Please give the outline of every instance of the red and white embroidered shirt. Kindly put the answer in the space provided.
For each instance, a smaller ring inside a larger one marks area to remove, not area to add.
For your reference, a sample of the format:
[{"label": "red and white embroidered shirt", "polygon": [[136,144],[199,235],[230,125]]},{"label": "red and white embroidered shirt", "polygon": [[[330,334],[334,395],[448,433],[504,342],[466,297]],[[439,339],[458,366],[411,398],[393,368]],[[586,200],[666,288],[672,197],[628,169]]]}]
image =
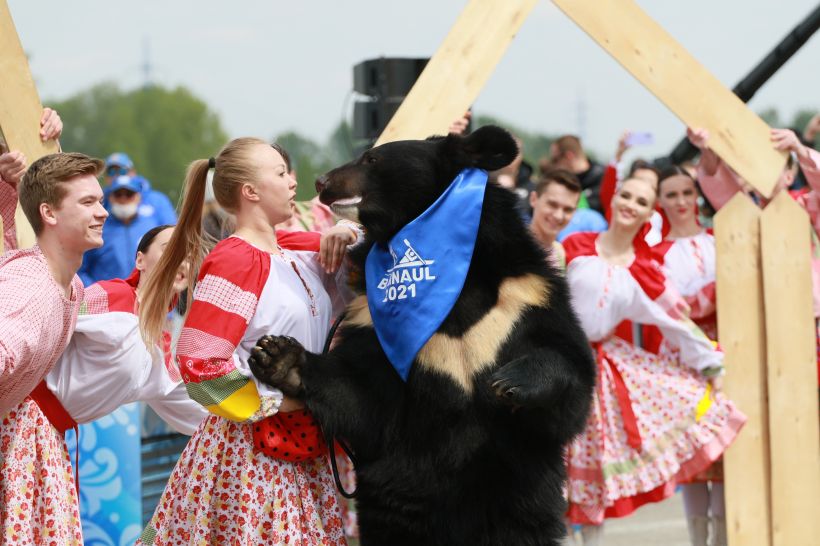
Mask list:
[{"label": "red and white embroidered shirt", "polygon": [[74,329],[80,304],[83,298],[83,286],[76,274],[72,281],[71,297],[67,298],[64,291],[53,278],[39,245],[29,249],[9,251],[0,258],[0,416],[23,401],[51,369],[69,341]]}]

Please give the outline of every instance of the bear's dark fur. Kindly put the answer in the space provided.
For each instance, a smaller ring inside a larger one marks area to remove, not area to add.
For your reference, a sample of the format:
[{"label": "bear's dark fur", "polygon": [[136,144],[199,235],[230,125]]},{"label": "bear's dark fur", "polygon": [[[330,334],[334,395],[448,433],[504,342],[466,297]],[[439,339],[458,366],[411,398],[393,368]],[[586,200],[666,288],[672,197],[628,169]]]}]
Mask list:
[{"label": "bear's dark fur", "polygon": [[[554,545],[565,535],[563,486],[565,481],[564,446],[583,428],[589,410],[596,370],[588,343],[569,304],[569,295],[563,276],[547,264],[546,257],[516,212],[514,194],[491,183],[487,188],[477,240],[465,285],[452,311],[415,360],[406,384],[389,363],[374,332],[364,295],[353,301],[338,333],[338,342],[328,356],[309,354],[290,338],[262,338],[252,357],[252,371],[261,380],[302,399],[324,429],[349,443],[357,458],[358,495],[357,500],[362,546]],[[374,243],[384,244],[402,227],[427,209],[465,166],[493,170],[508,164],[518,152],[510,134],[498,127],[485,127],[466,137],[452,135],[420,141],[393,142],[371,149],[353,162],[333,170],[317,182],[323,203],[331,204],[361,196],[357,214],[367,233],[365,242],[351,252],[352,262],[362,270],[367,252]]]}]

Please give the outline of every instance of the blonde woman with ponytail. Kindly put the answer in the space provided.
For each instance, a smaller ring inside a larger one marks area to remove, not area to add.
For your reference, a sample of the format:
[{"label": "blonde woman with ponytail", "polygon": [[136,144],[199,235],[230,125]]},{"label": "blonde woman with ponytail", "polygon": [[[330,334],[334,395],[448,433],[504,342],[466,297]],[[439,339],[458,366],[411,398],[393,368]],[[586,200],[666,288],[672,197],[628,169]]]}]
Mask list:
[{"label": "blonde woman with ponytail", "polygon": [[[138,543],[146,545],[231,544],[344,545],[345,540],[333,482],[318,428],[300,403],[255,380],[247,363],[249,352],[263,334],[291,335],[311,351],[320,352],[335,314],[342,309],[341,273],[328,273],[337,269],[346,247],[357,240],[357,232],[344,224],[331,229],[319,240],[319,234],[276,232],[274,226],[291,218],[296,182],[289,174],[280,149],[256,138],[239,138],[228,143],[215,159],[194,161],[188,169],[179,223],[145,290],[139,322],[147,344],[159,340],[176,271],[184,260],[191,268],[188,313],[177,346],[177,362],[190,397],[204,406],[210,413],[195,432],[175,468],[154,515]],[[218,243],[207,257],[203,256],[202,216],[207,173],[213,168],[213,191],[218,204],[237,218],[234,235]]]}]

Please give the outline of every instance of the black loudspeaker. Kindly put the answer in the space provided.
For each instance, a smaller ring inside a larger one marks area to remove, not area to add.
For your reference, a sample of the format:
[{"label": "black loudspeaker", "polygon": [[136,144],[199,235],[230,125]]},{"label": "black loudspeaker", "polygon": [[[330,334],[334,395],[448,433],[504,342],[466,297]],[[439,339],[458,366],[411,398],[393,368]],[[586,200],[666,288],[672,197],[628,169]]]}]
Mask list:
[{"label": "black loudspeaker", "polygon": [[401,103],[402,96],[400,100],[368,101],[358,101],[354,104],[353,117],[353,136],[358,139],[375,140],[381,133],[398,108]]},{"label": "black loudspeaker", "polygon": [[372,97],[402,97],[407,94],[426,65],[429,59],[423,58],[387,58],[383,57],[364,61],[354,66],[353,70],[354,76],[354,91]]},{"label": "black loudspeaker", "polygon": [[353,67],[354,91],[366,97],[354,103],[353,122],[353,134],[355,138],[368,141],[366,148],[379,136],[425,67],[429,59],[423,58],[378,58],[361,62]]}]

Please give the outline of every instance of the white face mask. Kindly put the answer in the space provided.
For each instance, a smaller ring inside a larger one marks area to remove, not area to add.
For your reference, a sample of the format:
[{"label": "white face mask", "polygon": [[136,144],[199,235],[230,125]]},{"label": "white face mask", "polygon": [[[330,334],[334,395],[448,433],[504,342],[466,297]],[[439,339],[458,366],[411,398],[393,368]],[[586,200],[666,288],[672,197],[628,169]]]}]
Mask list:
[{"label": "white face mask", "polygon": [[139,203],[119,204],[115,203],[111,203],[111,213],[117,218],[121,220],[126,220],[130,219],[136,215],[138,210]]}]

